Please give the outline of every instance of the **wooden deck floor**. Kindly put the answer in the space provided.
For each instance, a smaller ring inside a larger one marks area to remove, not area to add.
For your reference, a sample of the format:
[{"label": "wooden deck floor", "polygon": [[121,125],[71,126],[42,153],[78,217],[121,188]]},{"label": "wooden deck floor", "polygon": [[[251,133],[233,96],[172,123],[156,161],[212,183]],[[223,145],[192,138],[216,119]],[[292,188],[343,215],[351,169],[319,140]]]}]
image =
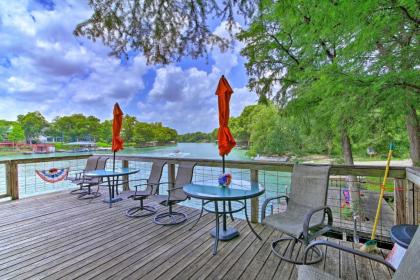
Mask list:
[{"label": "wooden deck floor", "polygon": [[[0,204],[0,279],[297,279],[296,267],[286,262],[282,262],[270,252],[271,239],[282,235],[260,225],[256,225],[256,229],[263,238],[263,242],[256,239],[244,221],[235,220],[235,225],[240,231],[240,237],[230,241],[219,243],[219,251],[217,256],[212,256],[211,251],[213,241],[208,233],[214,226],[214,219],[212,215],[206,214],[192,231],[188,230],[199,214],[198,210],[179,206],[177,210],[187,213],[191,219],[182,225],[167,227],[153,224],[152,217],[137,219],[126,218],[123,210],[138,203],[127,200],[117,203],[111,209],[99,199],[91,201],[80,201],[67,193],[58,193],[17,201]],[[383,267],[338,251],[333,249],[326,250],[327,260],[317,265],[333,274],[348,279],[390,279],[390,272]]]}]

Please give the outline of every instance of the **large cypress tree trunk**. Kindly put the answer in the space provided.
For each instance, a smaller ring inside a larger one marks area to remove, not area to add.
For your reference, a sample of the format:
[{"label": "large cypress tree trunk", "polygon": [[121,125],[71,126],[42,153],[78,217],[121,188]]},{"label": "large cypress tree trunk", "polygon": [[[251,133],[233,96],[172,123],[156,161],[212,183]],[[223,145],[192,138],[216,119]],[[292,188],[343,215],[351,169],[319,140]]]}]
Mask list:
[{"label": "large cypress tree trunk", "polygon": [[413,166],[420,166],[420,122],[418,118],[416,110],[413,106],[409,106],[409,110],[407,115],[406,118],[406,125],[409,139],[410,147],[410,158],[411,158],[413,162]]},{"label": "large cypress tree trunk", "polygon": [[[360,220],[363,220],[363,213],[361,205],[360,191],[356,176],[347,176],[346,180],[350,195],[350,201],[354,216],[359,216]],[[343,127],[341,131],[341,141],[343,156],[346,165],[353,166],[354,162],[352,154],[352,148],[350,138],[348,134],[347,128]]]}]

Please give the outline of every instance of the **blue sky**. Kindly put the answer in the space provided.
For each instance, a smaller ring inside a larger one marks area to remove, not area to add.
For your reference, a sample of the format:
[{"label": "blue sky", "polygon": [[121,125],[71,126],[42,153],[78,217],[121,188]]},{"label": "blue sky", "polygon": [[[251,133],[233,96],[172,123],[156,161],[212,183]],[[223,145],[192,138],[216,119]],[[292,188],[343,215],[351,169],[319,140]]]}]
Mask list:
[{"label": "blue sky", "polygon": [[[193,60],[186,58],[179,63],[166,66],[147,65],[144,57],[140,54],[131,58],[127,64],[121,64],[120,60],[108,55],[110,50],[99,41],[93,42],[87,39],[74,37],[72,33],[76,24],[88,18],[92,12],[84,0],[68,0],[52,1],[48,0],[28,1],[23,0],[9,1],[0,0],[0,119],[16,120],[16,115],[38,110],[50,120],[54,117],[76,113],[92,114],[102,119],[112,118],[112,104],[119,102],[124,112],[136,116],[140,121],[159,122],[176,129],[181,133],[196,131],[210,131],[217,126],[217,100],[214,94],[220,75],[225,74],[234,89],[231,105],[231,114],[237,117],[245,106],[256,103],[257,97],[246,88],[247,77],[244,67],[244,60],[239,53],[241,47],[239,43],[223,54],[216,48],[211,52],[208,60],[204,59]],[[213,30],[219,35],[228,36],[223,23],[218,23]]]}]

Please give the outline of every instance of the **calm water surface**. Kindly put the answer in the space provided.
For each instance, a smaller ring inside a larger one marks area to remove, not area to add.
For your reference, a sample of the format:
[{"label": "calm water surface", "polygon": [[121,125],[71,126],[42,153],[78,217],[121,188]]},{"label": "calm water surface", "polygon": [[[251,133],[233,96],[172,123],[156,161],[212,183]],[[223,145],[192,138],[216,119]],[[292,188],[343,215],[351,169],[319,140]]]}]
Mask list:
[{"label": "calm water surface", "polygon": [[[67,189],[75,189],[74,185],[67,181],[64,181],[52,184],[43,181],[35,174],[35,170],[65,167],[70,167],[70,170],[81,170],[85,167],[86,160],[63,160],[65,161],[31,164],[23,164],[19,165],[19,189],[21,197],[33,196],[38,194]],[[160,157],[189,158],[216,159],[220,159],[218,151],[217,145],[212,143],[179,143],[175,145],[161,147],[139,148],[127,148],[117,153],[120,154]],[[290,173],[261,171],[259,173],[259,182],[265,186],[266,190],[266,194],[262,198],[279,193],[283,193],[285,189],[290,183]],[[196,167],[194,174],[194,182],[203,182],[216,184],[218,175],[221,173],[221,168],[200,167]],[[83,154],[81,153],[57,153],[53,154],[41,154],[23,155],[0,157],[0,160],[31,158],[41,158],[59,156]],[[136,175],[136,177],[147,178],[150,168],[150,163],[130,162],[130,167],[138,168],[142,171]],[[247,155],[245,150],[234,148],[226,158],[228,160],[251,160]],[[241,180],[249,180],[249,170],[230,169],[227,171],[232,173],[234,179]],[[0,194],[5,193],[5,166],[0,164]],[[186,205],[196,207],[201,206],[201,203],[191,200],[186,203]],[[162,180],[166,181],[167,172],[165,168]],[[110,150],[102,153],[109,154]]]},{"label": "calm water surface", "polygon": [[[212,143],[179,143],[174,145],[158,147],[138,148],[133,148],[129,147],[122,150],[117,153],[123,155],[121,154],[163,157],[177,157],[215,159],[220,159],[218,152],[217,144]],[[36,154],[26,155],[0,156],[0,160],[33,158],[39,158],[71,155],[84,154],[82,153],[52,153],[48,154]],[[240,160],[251,159],[246,154],[246,150],[234,148],[230,154],[225,158],[229,160]],[[111,152],[109,151],[105,151],[103,152],[93,152],[96,153],[102,153],[106,154]]]}]

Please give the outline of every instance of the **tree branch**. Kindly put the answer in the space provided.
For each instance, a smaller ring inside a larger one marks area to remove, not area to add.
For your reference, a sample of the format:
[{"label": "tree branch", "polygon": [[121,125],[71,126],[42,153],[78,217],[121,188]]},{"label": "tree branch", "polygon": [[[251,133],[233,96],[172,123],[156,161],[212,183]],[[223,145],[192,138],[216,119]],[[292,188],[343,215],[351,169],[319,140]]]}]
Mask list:
[{"label": "tree branch", "polygon": [[404,7],[403,6],[399,6],[399,7],[405,16],[412,21],[418,25],[420,24],[420,19],[417,18],[411,15],[410,14],[408,10]]},{"label": "tree branch", "polygon": [[277,44],[290,58],[294,60],[297,65],[301,64],[300,63],[298,59],[290,52],[290,50],[285,47],[284,46],[274,35],[269,34],[270,37],[274,39],[274,40]]}]

